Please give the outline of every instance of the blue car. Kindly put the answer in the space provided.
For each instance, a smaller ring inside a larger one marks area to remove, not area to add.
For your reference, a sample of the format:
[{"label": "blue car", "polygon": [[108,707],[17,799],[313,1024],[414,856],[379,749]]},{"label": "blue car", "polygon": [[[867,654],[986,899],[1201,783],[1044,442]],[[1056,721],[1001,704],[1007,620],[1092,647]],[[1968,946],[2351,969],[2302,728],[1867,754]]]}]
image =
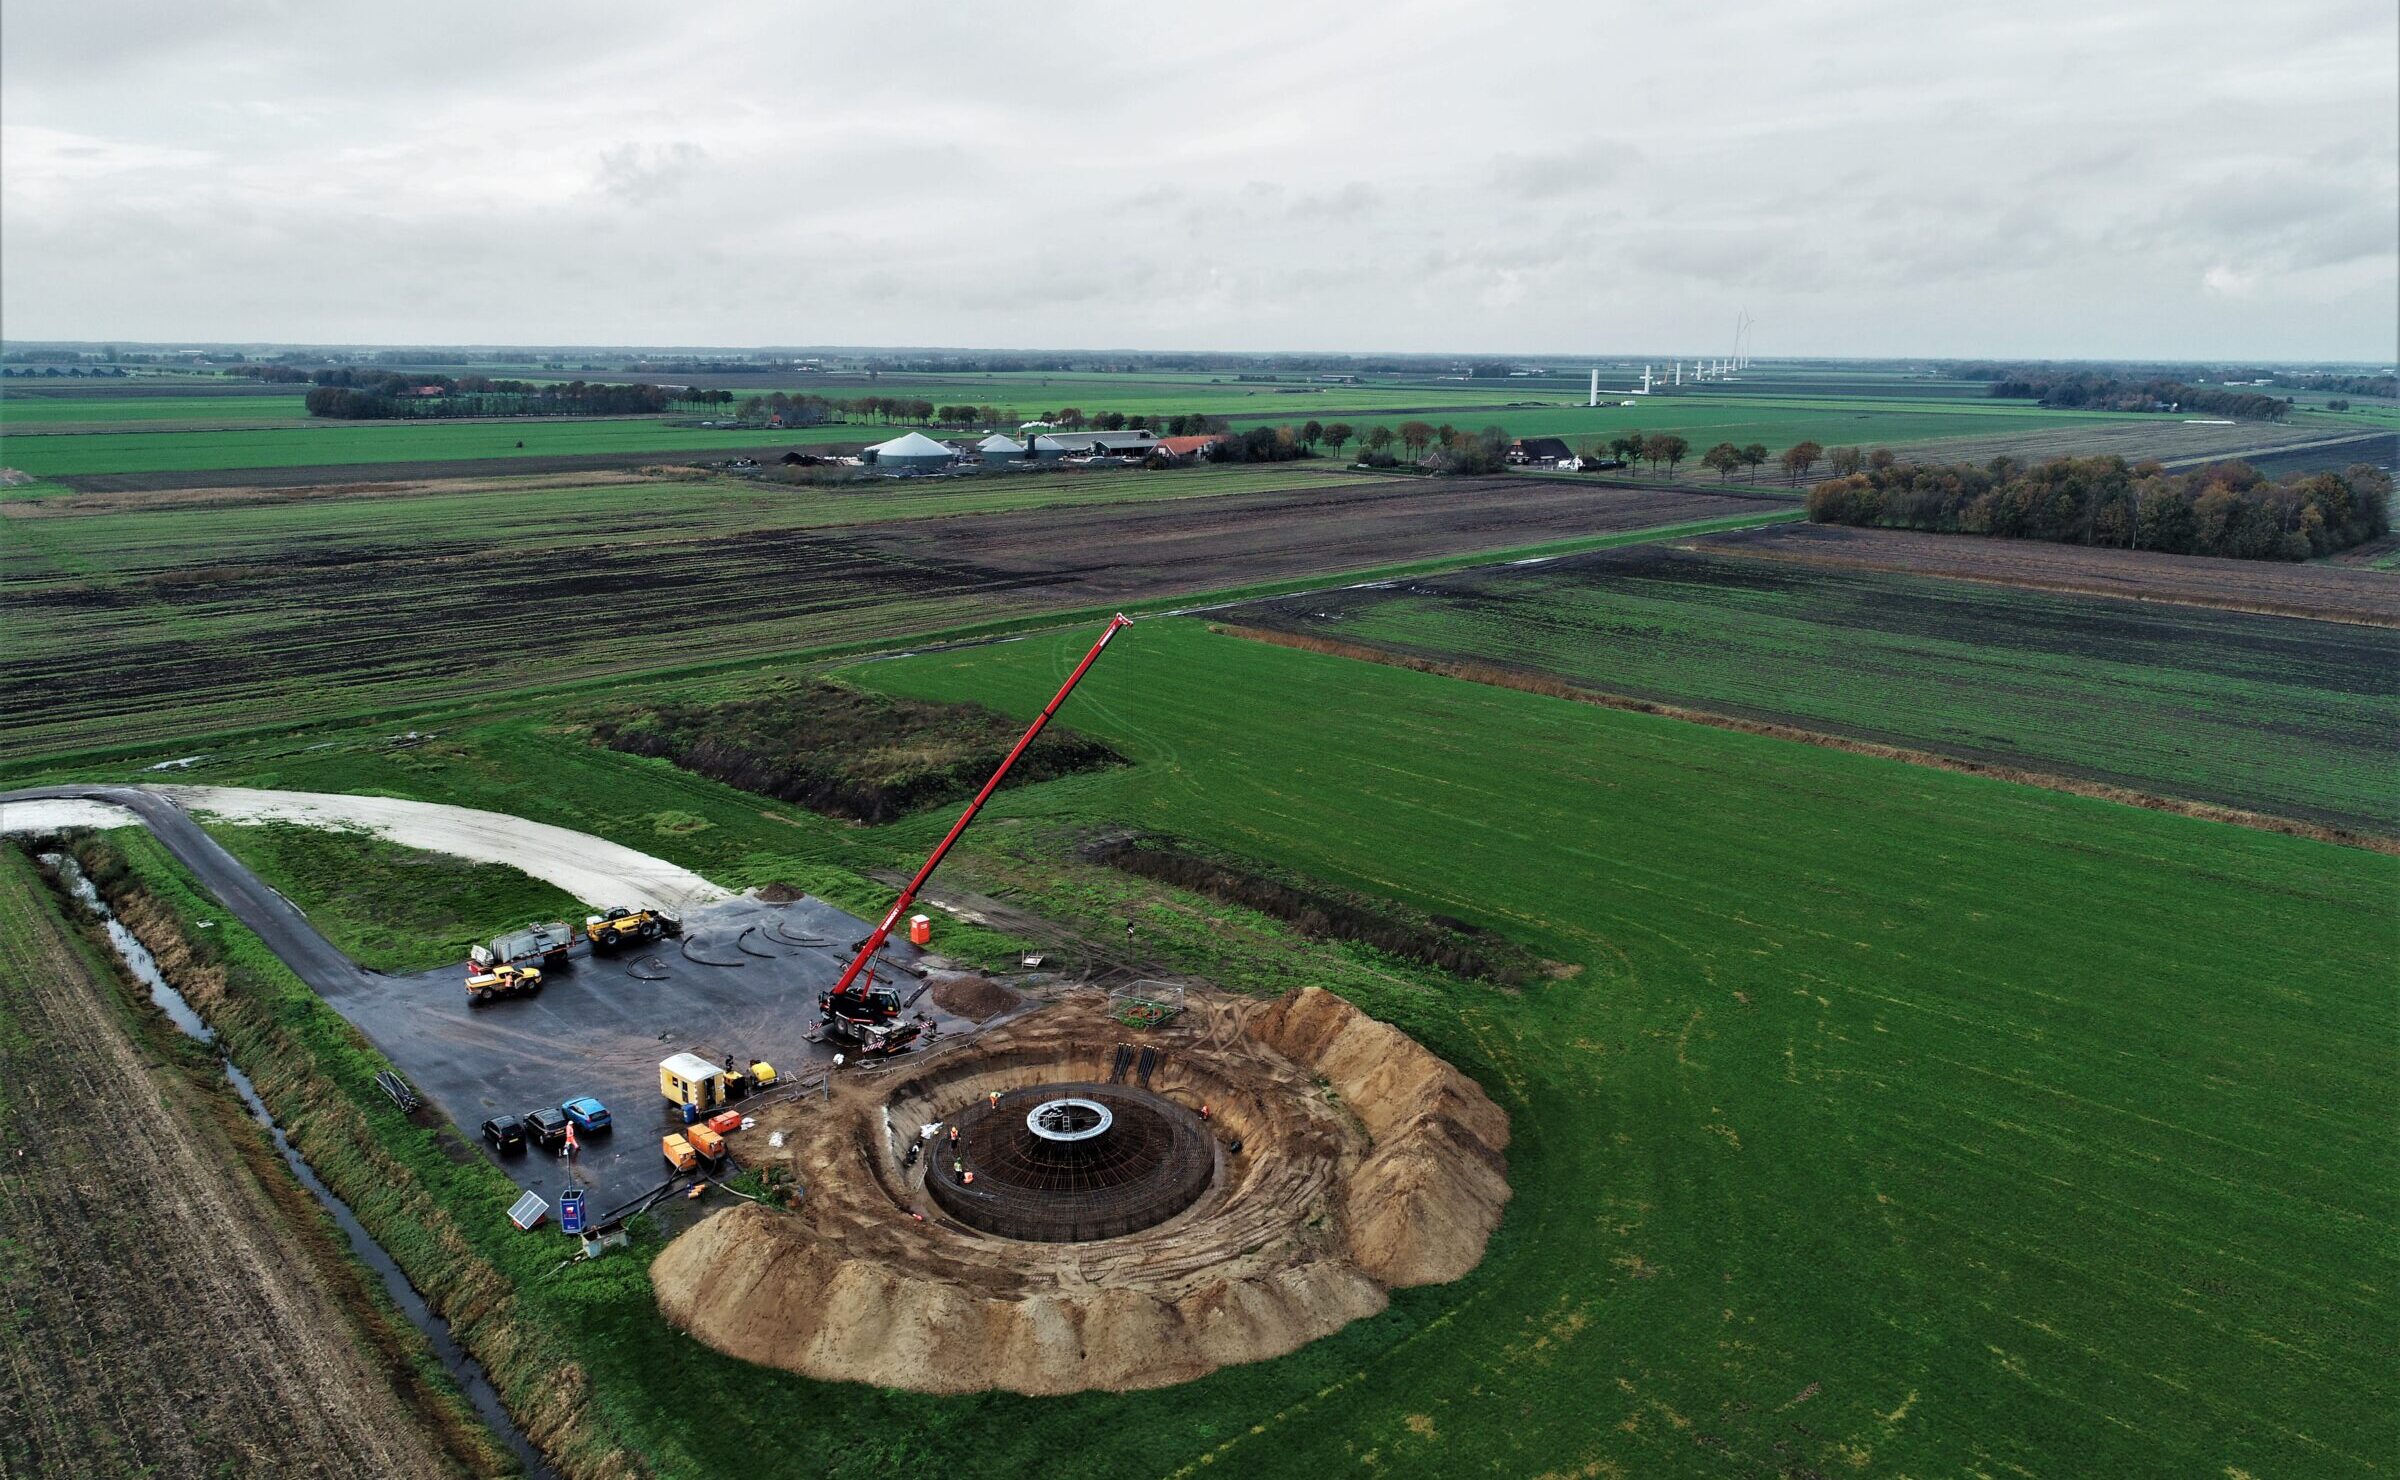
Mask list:
[{"label": "blue car", "polygon": [[589,1133],[608,1129],[612,1123],[610,1113],[600,1100],[584,1095],[568,1100],[560,1107],[580,1132]]}]

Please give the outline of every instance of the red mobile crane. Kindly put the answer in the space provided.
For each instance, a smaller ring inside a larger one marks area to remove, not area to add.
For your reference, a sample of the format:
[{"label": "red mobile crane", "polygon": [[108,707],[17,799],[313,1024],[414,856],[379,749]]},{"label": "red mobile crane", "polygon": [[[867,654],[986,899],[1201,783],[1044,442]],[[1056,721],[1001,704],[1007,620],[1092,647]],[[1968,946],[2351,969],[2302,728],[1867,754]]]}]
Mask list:
[{"label": "red mobile crane", "polygon": [[823,1036],[854,1048],[862,1057],[882,1057],[905,1049],[924,1031],[920,1023],[896,1021],[902,1007],[896,989],[878,982],[870,963],[921,889],[1018,760],[1046,726],[1116,634],[1132,621],[1121,613],[1113,617],[1106,628],[897,897],[881,923],[865,938],[853,960],[833,987],[819,995]]}]

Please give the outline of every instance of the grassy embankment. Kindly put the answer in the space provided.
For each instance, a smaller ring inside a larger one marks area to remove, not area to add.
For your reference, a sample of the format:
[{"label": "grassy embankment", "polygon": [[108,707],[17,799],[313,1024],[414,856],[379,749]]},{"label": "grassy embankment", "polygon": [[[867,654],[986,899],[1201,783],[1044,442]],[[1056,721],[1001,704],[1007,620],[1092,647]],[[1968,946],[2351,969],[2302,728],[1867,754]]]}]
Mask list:
[{"label": "grassy embankment", "polygon": [[278,822],[254,825],[210,823],[208,832],[255,873],[276,881],[294,899],[305,900],[310,920],[335,946],[368,969],[391,974],[414,973],[462,961],[467,946],[523,924],[558,919],[577,923],[592,901],[578,901],[563,891],[506,866],[474,862],[395,844],[367,833]]},{"label": "grassy embankment", "polygon": [[2169,796],[2389,833],[2400,832],[2400,798],[2388,742],[2400,710],[2400,639],[2381,629],[1866,572],[1808,569],[1650,547],[1527,567],[1475,571],[1414,582],[1404,589],[1341,591],[1225,612],[1222,618],[1422,658],[1489,664],[1594,690],[2105,782]]},{"label": "grassy embankment", "polygon": [[[2394,859],[1371,665],[1265,648],[1163,621],[1120,643],[1075,698],[1070,722],[1137,763],[1005,794],[947,877],[1076,927],[1135,917],[1162,960],[1253,990],[1319,980],[1408,1029],[1476,1075],[1515,1117],[1514,1203],[1482,1269],[1290,1357],[1143,1396],[933,1401],[741,1370],[661,1335],[636,1263],[593,1267],[517,1297],[574,1359],[611,1433],[674,1472],[1179,1472],[1212,1461],[1249,1473],[1310,1475],[1365,1459],[1401,1472],[1720,1472],[1729,1465],[1910,1472],[2369,1474],[2393,1440],[2394,1389],[2376,1334],[2391,1324],[2394,1159],[2382,1113],[2399,1074],[2385,1033]],[[841,828],[523,719],[467,728],[405,752],[359,730],[227,756],[228,778],[311,789],[382,790],[517,811],[642,846],[735,886],[789,875],[857,910],[881,900],[855,873],[906,860],[948,821],[939,810],[881,829]],[[1089,828],[1167,831],[1310,878],[1505,933],[1566,970],[1514,994],[1398,965],[1359,947],[1300,943],[1260,918],[1073,861],[1067,850]],[[871,665],[851,675],[879,690],[1029,712],[1083,644],[1065,635]],[[503,1189],[482,1166],[443,1168],[446,1204],[496,1271],[523,1263],[490,1224]],[[660,836],[662,806],[709,826]]]}]

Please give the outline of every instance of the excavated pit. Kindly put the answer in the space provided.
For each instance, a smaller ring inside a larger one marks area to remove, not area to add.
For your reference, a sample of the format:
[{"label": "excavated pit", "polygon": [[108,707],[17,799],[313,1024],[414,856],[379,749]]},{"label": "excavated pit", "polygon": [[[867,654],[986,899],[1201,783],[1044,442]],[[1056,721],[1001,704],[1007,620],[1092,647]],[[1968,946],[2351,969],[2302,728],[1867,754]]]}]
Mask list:
[{"label": "excavated pit", "polygon": [[985,1103],[972,1103],[954,1116],[959,1136],[937,1155],[923,1185],[934,1201],[963,1224],[1005,1237],[1038,1242],[1080,1242],[1122,1237],[1162,1223],[1197,1202],[1213,1180],[1218,1147],[1198,1115],[1160,1096],[1127,1085],[1076,1083],[991,1092]]},{"label": "excavated pit", "polygon": [[[1166,1028],[1137,1036],[1110,1019],[1100,993],[1076,993],[908,1061],[839,1078],[828,1101],[775,1106],[735,1149],[752,1166],[782,1161],[807,1191],[794,1213],[747,1204],[712,1215],[668,1245],[651,1271],[662,1308],[674,1323],[727,1354],[820,1377],[942,1393],[1002,1389],[1031,1394],[1154,1387],[1190,1380],[1223,1365],[1281,1355],[1386,1306],[1388,1288],[1453,1281],[1475,1266],[1506,1202],[1507,1119],[1475,1083],[1410,1039],[1327,993],[1308,987],[1271,1003],[1194,993],[1186,1016]],[[1159,1052],[1145,1087],[1116,1048],[1130,1038]]]}]

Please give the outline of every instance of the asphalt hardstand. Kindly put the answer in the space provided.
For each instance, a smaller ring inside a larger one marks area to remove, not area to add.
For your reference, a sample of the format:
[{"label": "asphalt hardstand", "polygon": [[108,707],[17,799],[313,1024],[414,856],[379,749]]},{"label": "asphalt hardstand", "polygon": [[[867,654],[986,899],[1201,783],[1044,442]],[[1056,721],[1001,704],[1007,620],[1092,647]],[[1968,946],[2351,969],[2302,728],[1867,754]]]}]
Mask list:
[{"label": "asphalt hardstand", "polygon": [[[579,940],[565,966],[546,971],[541,993],[478,1004],[464,990],[464,965],[392,977],[361,968],[322,936],[299,909],[232,856],[170,798],[137,786],[63,785],[0,794],[0,801],[76,798],[129,809],[224,907],[382,1052],[424,1100],[450,1119],[518,1184],[552,1204],[570,1184],[584,1187],[594,1213],[657,1185],[668,1176],[660,1139],[683,1124],[659,1090],[660,1060],[687,1051],[717,1063],[766,1060],[789,1086],[832,1069],[833,1049],[808,1039],[818,1019],[817,994],[836,980],[869,925],[813,897],[778,904],[741,896],[685,913],[683,934],[597,956]],[[610,1107],[612,1130],[581,1137],[574,1160],[536,1149],[502,1156],[480,1139],[483,1121],[589,1095]],[[973,1026],[940,1011],[920,988],[925,953],[896,940],[883,956],[885,977],[933,1021],[932,1037]],[[730,1143],[737,1164],[744,1148],[738,1134]],[[494,921],[495,933],[523,922]]]}]

